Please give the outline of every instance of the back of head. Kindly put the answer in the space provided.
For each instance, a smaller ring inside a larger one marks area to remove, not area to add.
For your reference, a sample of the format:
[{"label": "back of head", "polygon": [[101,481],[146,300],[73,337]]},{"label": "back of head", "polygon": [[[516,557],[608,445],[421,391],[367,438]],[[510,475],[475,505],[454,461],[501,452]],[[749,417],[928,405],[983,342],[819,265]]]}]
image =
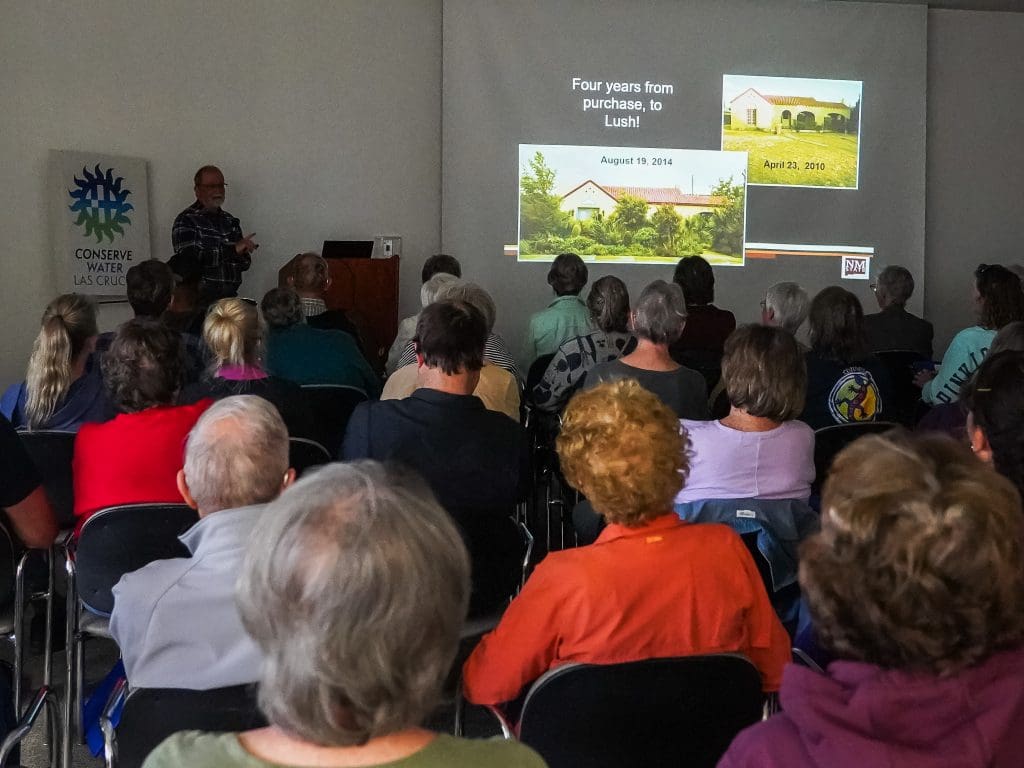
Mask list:
[{"label": "back of head", "polygon": [[758,325],[743,325],[736,329],[725,342],[722,363],[722,379],[731,405],[752,415],[782,422],[795,418],[803,411],[806,393],[807,376],[805,359],[793,335],[782,328]]},{"label": "back of head", "polygon": [[584,494],[594,507],[608,522],[635,528],[671,510],[674,498],[682,486],[689,467],[684,451],[685,438],[680,434],[680,425],[675,413],[656,396],[640,386],[636,380],[626,379],[602,384],[578,393],[572,398],[563,416],[557,446],[562,468],[569,483]]},{"label": "back of head", "polygon": [[467,303],[476,308],[484,317],[488,334],[492,331],[496,320],[496,306],[490,294],[478,284],[470,282],[455,281],[445,283],[437,293],[435,301],[451,301]]},{"label": "back of head", "polygon": [[824,358],[842,362],[850,362],[863,359],[867,354],[867,345],[863,324],[863,311],[859,300],[854,294],[837,286],[830,286],[819,292],[812,300],[808,316],[810,342],[815,353]]},{"label": "back of head", "polygon": [[425,283],[437,274],[447,274],[460,279],[462,275],[461,266],[458,260],[452,256],[445,254],[436,254],[429,257],[425,262],[421,271],[421,283]]},{"label": "back of head", "polygon": [[806,291],[795,282],[780,282],[770,286],[765,295],[765,310],[772,310],[774,323],[792,334],[796,333],[807,317],[809,309],[810,300]]},{"label": "back of head", "polygon": [[999,330],[1008,323],[1019,320],[1024,320],[1024,293],[1022,293],[1020,278],[1014,273],[1000,265],[989,265],[981,264],[975,272],[976,285],[980,300],[980,324],[987,329]]},{"label": "back of head", "polygon": [[1011,483],[974,457],[967,448],[945,437],[892,433],[862,437],[838,455],[823,489],[821,532],[804,542],[800,551],[800,579],[820,641],[842,658],[862,661],[891,669],[902,669],[948,676],[980,662],[998,650],[1018,645],[1024,637],[1024,571],[1021,567],[1024,527],[1019,496]]},{"label": "back of head", "polygon": [[1024,352],[1024,321],[1020,320],[1016,320],[1008,323],[999,329],[992,341],[987,356],[991,356],[1003,351],[1013,351]]},{"label": "back of head", "polygon": [[550,267],[547,277],[547,281],[557,296],[578,295],[587,282],[588,278],[588,270],[585,263],[576,253],[564,253],[557,256]]},{"label": "back of head", "polygon": [[625,333],[628,329],[630,305],[628,290],[624,282],[615,276],[608,275],[598,279],[593,283],[587,299],[587,305],[592,318],[599,329],[606,333]]},{"label": "back of head", "polygon": [[102,362],[104,381],[114,405],[125,412],[137,412],[154,406],[172,404],[183,382],[185,369],[183,345],[179,333],[154,320],[134,319],[121,325]]},{"label": "back of head", "polygon": [[441,272],[434,275],[422,284],[420,292],[421,303],[421,307],[425,307],[438,300],[439,294],[446,286],[459,282],[460,278],[447,273]]},{"label": "back of head", "polygon": [[190,493],[195,500],[201,515],[270,501],[278,495],[289,463],[289,440],[286,427],[275,406],[265,399],[251,395],[228,397],[218,401],[205,411],[191,431],[186,444],[184,470]]},{"label": "back of head", "polygon": [[350,746],[418,725],[433,708],[455,653],[468,602],[470,561],[454,524],[421,479],[369,461],[328,465],[295,484],[267,507],[259,537],[251,541],[236,594],[243,623],[264,654],[259,702],[270,723],[308,742],[326,746]]},{"label": "back of head", "polygon": [[714,301],[714,290],[715,280],[713,270],[710,264],[701,256],[691,256],[680,259],[676,266],[672,280],[682,288],[688,306],[700,306],[709,304]]},{"label": "back of head", "polygon": [[261,310],[268,327],[273,330],[280,329],[285,329],[303,322],[304,318],[301,300],[297,292],[291,288],[279,288],[272,289],[266,293],[261,302]]},{"label": "back of head", "polygon": [[263,329],[257,308],[253,305],[239,298],[225,298],[214,303],[209,309],[203,325],[203,338],[214,358],[214,365],[216,369],[231,365],[255,365],[259,363],[262,353]]},{"label": "back of head", "polygon": [[175,288],[175,276],[170,266],[156,259],[149,259],[130,268],[126,274],[126,292],[128,301],[136,317],[157,318],[169,307]]},{"label": "back of head", "polygon": [[882,307],[893,305],[903,307],[912,295],[915,287],[913,276],[907,269],[901,266],[888,266],[879,273],[876,283],[876,294]]},{"label": "back of head", "polygon": [[88,350],[90,340],[98,334],[95,304],[87,297],[76,294],[64,294],[52,300],[43,313],[40,330],[34,342],[26,377],[27,400],[26,411],[28,426],[33,429],[45,424],[53,415],[72,383],[73,367],[77,358]]},{"label": "back of head", "polygon": [[430,368],[437,368],[447,375],[480,370],[483,365],[483,353],[488,335],[485,317],[475,307],[466,302],[448,301],[438,301],[425,307],[418,318],[414,340],[418,354],[422,355],[425,365]]},{"label": "back of head", "polygon": [[669,283],[663,280],[656,280],[644,288],[637,302],[632,321],[633,330],[638,337],[646,339],[656,344],[673,344],[682,334],[687,316],[686,304],[682,290],[676,283]]},{"label": "back of head", "polygon": [[991,450],[993,464],[1000,473],[1011,480],[1024,495],[1024,385],[1024,351],[1005,350],[1001,352],[990,352],[971,380],[962,388],[961,399],[970,415],[974,426],[982,430]]},{"label": "back of head", "polygon": [[308,294],[312,297],[320,297],[327,288],[329,273],[327,261],[317,252],[307,252],[300,255],[293,267],[292,278],[292,285],[299,294]]}]

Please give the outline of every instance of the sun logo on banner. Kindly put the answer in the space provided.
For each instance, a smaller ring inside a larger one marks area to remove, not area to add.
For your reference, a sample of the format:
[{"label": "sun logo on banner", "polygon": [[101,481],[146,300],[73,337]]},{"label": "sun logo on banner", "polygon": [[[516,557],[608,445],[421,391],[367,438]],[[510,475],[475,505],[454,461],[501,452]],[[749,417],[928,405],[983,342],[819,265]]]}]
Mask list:
[{"label": "sun logo on banner", "polygon": [[84,226],[86,236],[95,235],[98,244],[106,237],[113,243],[115,233],[124,236],[123,226],[131,226],[131,221],[126,214],[135,208],[125,200],[131,194],[130,190],[122,188],[123,177],[114,178],[112,168],[108,168],[104,173],[97,164],[92,174],[85,166],[82,171],[83,179],[73,177],[78,189],[68,191],[73,203],[68,210],[78,214],[75,226]]}]

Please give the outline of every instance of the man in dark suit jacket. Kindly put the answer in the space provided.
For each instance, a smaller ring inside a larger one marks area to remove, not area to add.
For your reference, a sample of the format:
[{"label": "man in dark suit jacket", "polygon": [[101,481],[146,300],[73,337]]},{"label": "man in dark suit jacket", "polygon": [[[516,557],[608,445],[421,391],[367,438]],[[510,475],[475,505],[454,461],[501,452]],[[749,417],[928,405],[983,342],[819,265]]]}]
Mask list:
[{"label": "man in dark suit jacket", "polygon": [[440,502],[462,528],[473,564],[472,614],[486,611],[508,597],[515,583],[515,565],[522,551],[518,533],[509,516],[517,500],[525,496],[523,488],[528,476],[527,444],[520,424],[502,413],[487,410],[473,392],[479,379],[487,333],[486,321],[479,310],[465,302],[445,301],[432,304],[421,312],[416,328],[417,388],[409,398],[359,404],[350,420],[341,450],[343,461],[365,458],[404,463],[424,476]]},{"label": "man in dark suit jacket", "polygon": [[876,298],[881,312],[864,316],[864,327],[871,351],[898,350],[914,350],[927,359],[932,358],[933,327],[931,323],[906,311],[905,306],[914,289],[914,281],[910,272],[901,266],[889,266],[881,271],[874,286]]}]

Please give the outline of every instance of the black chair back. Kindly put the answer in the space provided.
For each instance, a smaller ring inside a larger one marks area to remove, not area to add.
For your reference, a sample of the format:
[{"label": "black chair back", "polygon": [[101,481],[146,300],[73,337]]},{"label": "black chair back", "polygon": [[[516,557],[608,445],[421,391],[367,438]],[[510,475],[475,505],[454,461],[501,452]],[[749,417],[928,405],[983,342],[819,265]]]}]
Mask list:
[{"label": "black chair back", "polygon": [[915,365],[928,361],[923,355],[913,350],[888,350],[875,353],[888,371],[892,386],[892,402],[883,402],[884,412],[887,418],[909,427],[914,425],[918,417],[921,390],[914,384],[914,377],[917,369]]},{"label": "black chair back", "polygon": [[263,727],[267,724],[257,705],[256,685],[241,685],[203,691],[176,689],[135,689],[130,692],[125,702],[120,721],[116,729],[118,768],[139,768],[149,753],[167,737],[179,731],[190,730],[225,732],[238,732]]},{"label": "black chair back", "polygon": [[760,675],[755,667],[743,656],[725,654],[647,660],[613,665],[568,664],[547,672],[532,686],[524,702],[520,722],[520,740],[540,753],[550,768],[619,768],[623,766],[713,768],[738,731],[760,720],[763,710]]},{"label": "black chair back", "polygon": [[883,433],[900,426],[896,423],[885,421],[875,421],[871,422],[855,422],[834,425],[815,430],[815,463],[816,473],[815,490],[819,490],[825,479],[836,455],[848,445],[864,435]]},{"label": "black chair back", "polygon": [[198,520],[197,512],[184,504],[133,504],[105,508],[92,515],[83,525],[75,553],[78,594],[83,603],[96,613],[109,615],[113,607],[112,589],[124,574],[135,571],[155,560],[190,556],[189,550],[177,539]]},{"label": "black chair back", "polygon": [[15,572],[17,561],[17,556],[15,550],[14,540],[4,524],[0,522],[0,606],[8,605],[14,595],[15,583]]},{"label": "black chair back", "polygon": [[55,514],[59,527],[63,529],[73,528],[76,522],[73,513],[73,487],[72,462],[76,433],[72,432],[49,430],[19,432],[20,438],[42,479],[44,488]]},{"label": "black chair back", "polygon": [[359,388],[343,385],[303,385],[302,389],[305,399],[313,413],[317,439],[332,455],[338,452],[345,434],[346,428],[352,413],[358,404],[368,399],[366,392]]},{"label": "black chair back", "polygon": [[325,447],[315,441],[304,438],[293,437],[289,439],[289,465],[296,470],[297,477],[301,477],[309,468],[330,463],[331,459],[331,454]]}]

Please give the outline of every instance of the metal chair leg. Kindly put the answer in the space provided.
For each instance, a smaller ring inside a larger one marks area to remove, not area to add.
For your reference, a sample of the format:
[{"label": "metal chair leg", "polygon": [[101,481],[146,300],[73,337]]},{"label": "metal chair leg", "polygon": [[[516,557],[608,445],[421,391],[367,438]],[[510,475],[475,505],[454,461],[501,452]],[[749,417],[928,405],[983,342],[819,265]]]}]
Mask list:
[{"label": "metal chair leg", "polygon": [[61,736],[61,765],[65,768],[72,768],[72,734],[75,729],[74,720],[74,699],[77,692],[73,689],[75,678],[75,653],[74,640],[77,633],[77,593],[75,567],[69,555],[65,560],[66,593],[65,644],[66,666],[64,680],[64,691],[62,721],[63,732]]},{"label": "metal chair leg", "polygon": [[21,691],[24,666],[24,642],[25,568],[30,552],[26,551],[19,560],[15,572],[15,594],[13,640],[14,649],[13,696],[15,712],[19,719],[22,715],[22,700]]}]

